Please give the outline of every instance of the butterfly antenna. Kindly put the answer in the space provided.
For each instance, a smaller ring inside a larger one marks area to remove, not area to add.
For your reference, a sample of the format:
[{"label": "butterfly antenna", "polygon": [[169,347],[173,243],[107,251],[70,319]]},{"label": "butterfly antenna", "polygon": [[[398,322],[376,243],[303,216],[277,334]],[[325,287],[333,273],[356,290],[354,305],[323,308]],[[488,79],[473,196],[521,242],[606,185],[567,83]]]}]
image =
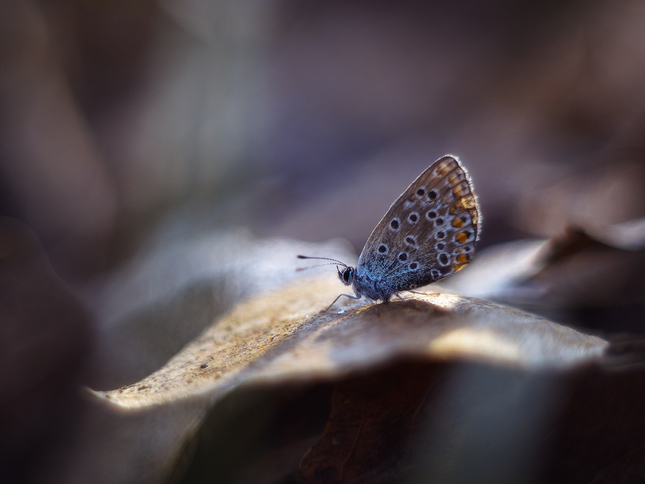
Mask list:
[{"label": "butterfly antenna", "polygon": [[336,259],[325,257],[315,257],[300,255],[298,255],[297,258],[302,259],[326,260],[332,261],[330,262],[303,268],[297,268],[296,271],[300,271],[312,268],[319,267],[327,265],[340,265],[346,268],[348,267],[348,265]]},{"label": "butterfly antenna", "polygon": [[[300,255],[298,255],[297,258],[302,259],[312,259],[323,260],[327,260],[331,261],[336,264],[341,265],[344,267],[348,267],[348,265],[343,262],[336,259],[325,257],[315,257]],[[323,264],[321,265],[325,265],[327,264]]]},{"label": "butterfly antenna", "polygon": [[305,267],[300,267],[296,268],[296,271],[302,271],[313,268],[329,265],[338,265],[338,263],[334,262],[328,262],[330,263],[325,263],[311,266]]}]

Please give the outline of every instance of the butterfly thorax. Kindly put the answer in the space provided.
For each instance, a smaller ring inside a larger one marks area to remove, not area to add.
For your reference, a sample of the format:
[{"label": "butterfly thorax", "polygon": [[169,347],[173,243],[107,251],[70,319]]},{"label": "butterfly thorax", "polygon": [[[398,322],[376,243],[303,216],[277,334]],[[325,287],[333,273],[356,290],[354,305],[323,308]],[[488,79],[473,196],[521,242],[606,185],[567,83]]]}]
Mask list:
[{"label": "butterfly thorax", "polygon": [[353,284],[354,291],[358,295],[363,295],[372,300],[383,300],[384,302],[388,302],[395,291],[387,281],[377,277],[374,277],[365,271],[361,271],[360,268],[354,273]]},{"label": "butterfly thorax", "polygon": [[362,271],[363,273],[359,274],[355,268],[347,265],[342,271],[338,269],[338,274],[339,278],[344,285],[352,285],[357,296],[363,295],[373,300],[381,300],[388,301],[392,293],[391,289],[383,286],[380,280],[374,280]]}]

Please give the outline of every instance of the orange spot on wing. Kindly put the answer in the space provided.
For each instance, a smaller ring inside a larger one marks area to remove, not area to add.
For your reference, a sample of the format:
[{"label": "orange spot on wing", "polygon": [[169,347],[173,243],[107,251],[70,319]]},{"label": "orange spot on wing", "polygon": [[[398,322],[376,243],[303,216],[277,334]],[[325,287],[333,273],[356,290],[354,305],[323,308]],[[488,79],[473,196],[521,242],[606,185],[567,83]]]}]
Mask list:
[{"label": "orange spot on wing", "polygon": [[456,197],[465,197],[467,194],[467,187],[463,185],[459,185],[453,189],[453,192]]},{"label": "orange spot on wing", "polygon": [[468,236],[467,234],[462,232],[456,235],[455,240],[462,244],[466,242],[468,238]]}]

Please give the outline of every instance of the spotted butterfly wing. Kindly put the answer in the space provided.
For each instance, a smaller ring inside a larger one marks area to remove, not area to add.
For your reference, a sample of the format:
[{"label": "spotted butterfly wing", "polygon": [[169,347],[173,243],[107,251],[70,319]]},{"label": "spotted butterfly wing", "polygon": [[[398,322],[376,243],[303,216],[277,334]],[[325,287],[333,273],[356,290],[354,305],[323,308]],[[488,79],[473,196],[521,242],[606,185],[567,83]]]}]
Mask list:
[{"label": "spotted butterfly wing", "polygon": [[456,158],[448,155],[437,160],[414,181],[391,206],[369,237],[360,255],[356,271],[355,287],[365,295],[373,294],[387,301],[392,294],[425,286],[457,272],[473,259],[476,241],[479,235],[480,214],[472,183],[466,171]]}]

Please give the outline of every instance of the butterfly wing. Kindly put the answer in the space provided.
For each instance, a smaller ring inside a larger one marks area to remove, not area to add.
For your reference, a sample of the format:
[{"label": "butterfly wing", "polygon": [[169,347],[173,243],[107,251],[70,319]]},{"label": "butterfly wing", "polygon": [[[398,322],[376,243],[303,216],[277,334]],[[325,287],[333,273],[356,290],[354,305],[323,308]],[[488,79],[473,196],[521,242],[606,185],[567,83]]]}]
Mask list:
[{"label": "butterfly wing", "polygon": [[406,189],[392,205],[368,238],[358,261],[357,272],[358,277],[376,281],[388,295],[397,292],[421,287],[453,274],[464,267],[473,259],[476,241],[479,236],[481,218],[472,183],[465,169],[455,157],[447,155],[434,162]]}]

